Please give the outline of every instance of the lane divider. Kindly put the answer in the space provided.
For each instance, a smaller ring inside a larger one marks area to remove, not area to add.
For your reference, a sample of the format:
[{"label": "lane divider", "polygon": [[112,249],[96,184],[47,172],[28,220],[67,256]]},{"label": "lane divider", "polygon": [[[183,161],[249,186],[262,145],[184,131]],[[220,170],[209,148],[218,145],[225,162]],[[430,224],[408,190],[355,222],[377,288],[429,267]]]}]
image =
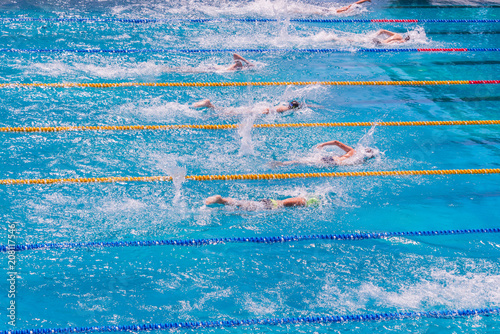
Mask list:
[{"label": "lane divider", "polygon": [[0,18],[0,22],[109,22],[132,23],[140,24],[141,23],[165,23],[188,22],[198,23],[209,22],[284,22],[288,21],[292,22],[311,23],[500,23],[500,19],[315,19],[301,18],[281,19],[259,18],[219,18],[213,19],[209,18],[187,19],[180,19],[176,18],[166,19],[138,19],[116,18],[42,18],[20,17],[18,18]]},{"label": "lane divider", "polygon": [[201,246],[232,243],[262,243],[269,244],[291,242],[318,240],[353,241],[362,240],[384,239],[394,237],[410,237],[469,234],[479,234],[500,233],[500,228],[487,228],[485,229],[449,230],[429,231],[389,232],[372,232],[343,234],[288,236],[254,237],[233,237],[198,239],[181,239],[159,240],[124,241],[104,242],[73,242],[51,243],[27,244],[11,246],[5,245],[0,245],[0,252],[6,252],[43,249],[68,249],[91,248],[128,247],[136,247],[159,246],[169,245],[176,246]]},{"label": "lane divider", "polygon": [[65,52],[70,53],[224,53],[228,52],[233,53],[282,53],[286,52],[305,53],[378,53],[391,52],[395,53],[408,52],[499,52],[500,48],[376,48],[354,49],[315,49],[311,48],[307,49],[10,49],[2,48],[0,52],[9,53],[61,53]]},{"label": "lane divider", "polygon": [[[234,129],[239,128],[240,124],[204,124],[198,125],[184,124],[172,125],[128,125],[106,126],[69,126],[47,127],[0,127],[0,132],[11,133],[9,132],[21,133],[44,132],[86,131],[136,131],[159,130],[193,129],[206,130],[213,130]],[[468,121],[393,121],[371,122],[337,122],[315,123],[278,123],[254,124],[252,128],[280,128],[325,127],[356,127],[361,126],[366,127],[375,126],[440,126],[463,125],[496,125],[500,124],[500,120],[470,120]]]},{"label": "lane divider", "polygon": [[[500,174],[500,168],[490,168],[486,169],[463,169],[441,170],[418,170],[396,171],[377,171],[355,172],[328,172],[310,173],[252,174],[216,175],[191,175],[185,176],[185,180],[202,181],[226,181],[249,180],[277,180],[301,178],[342,177],[357,177],[380,176],[409,176],[440,175],[457,175],[490,174]],[[102,183],[125,182],[161,182],[173,180],[171,176],[152,176],[150,177],[112,177],[90,178],[69,178],[47,179],[0,179],[0,185],[20,185],[43,184],[76,183]]]},{"label": "lane divider", "polygon": [[311,316],[276,318],[265,318],[237,319],[200,321],[146,324],[114,325],[53,328],[40,328],[12,330],[6,330],[0,331],[0,334],[40,334],[63,333],[88,333],[111,332],[133,332],[159,330],[167,330],[181,328],[189,329],[234,327],[258,325],[284,325],[291,324],[296,325],[337,323],[381,321],[429,318],[451,318],[475,316],[481,316],[498,315],[500,312],[500,308],[481,308],[477,309],[441,310],[421,311],[419,312],[409,311],[360,314]]},{"label": "lane divider", "polygon": [[0,88],[15,87],[41,87],[64,88],[78,87],[85,88],[89,87],[94,88],[134,87],[222,87],[245,86],[279,86],[298,85],[296,86],[309,85],[342,86],[415,86],[438,85],[459,85],[482,84],[500,84],[500,80],[425,80],[423,81],[411,80],[409,81],[294,81],[272,82],[180,82],[158,83],[152,82],[146,83],[132,82],[110,83],[18,83],[1,83]]},{"label": "lane divider", "polygon": [[[1,127],[0,132],[23,132],[27,133],[36,132],[53,132],[76,131],[137,131],[160,130],[197,129],[198,130],[226,130],[239,128],[240,124],[172,124],[170,125],[107,125],[85,126],[48,126],[42,127],[30,126],[8,127]],[[417,121],[373,122],[338,122],[316,123],[276,123],[254,124],[253,128],[259,129],[268,128],[295,128],[318,127],[344,127],[367,126],[438,126],[461,125],[496,125],[500,124],[500,120],[480,120],[478,121]]]}]

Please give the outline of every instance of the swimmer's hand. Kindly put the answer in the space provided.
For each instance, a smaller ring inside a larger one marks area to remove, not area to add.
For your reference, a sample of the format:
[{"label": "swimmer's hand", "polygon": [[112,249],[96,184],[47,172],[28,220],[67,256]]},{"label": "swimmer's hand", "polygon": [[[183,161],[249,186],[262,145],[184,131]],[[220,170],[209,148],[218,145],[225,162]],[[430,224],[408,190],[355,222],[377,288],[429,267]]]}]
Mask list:
[{"label": "swimmer's hand", "polygon": [[218,204],[222,204],[223,201],[222,196],[218,195],[214,195],[214,196],[209,197],[205,200],[205,204],[207,205]]}]

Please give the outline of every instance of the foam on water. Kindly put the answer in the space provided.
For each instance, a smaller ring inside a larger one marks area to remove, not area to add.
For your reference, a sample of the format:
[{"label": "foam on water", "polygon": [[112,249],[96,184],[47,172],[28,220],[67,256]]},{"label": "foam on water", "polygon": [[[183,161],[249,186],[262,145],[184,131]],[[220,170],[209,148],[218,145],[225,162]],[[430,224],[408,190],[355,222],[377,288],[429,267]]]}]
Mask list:
[{"label": "foam on water", "polygon": [[149,121],[154,120],[162,122],[170,122],[182,120],[185,121],[185,118],[192,119],[200,118],[204,114],[204,110],[195,108],[192,108],[190,104],[182,103],[171,101],[165,101],[164,98],[157,97],[144,100],[139,100],[132,102],[128,102],[122,105],[118,106],[116,112],[123,116],[129,115],[135,118],[147,120]]},{"label": "foam on water", "polygon": [[145,62],[133,63],[125,63],[114,60],[93,59],[89,59],[89,63],[79,62],[55,61],[44,63],[33,63],[20,65],[19,68],[24,71],[28,71],[45,76],[59,77],[64,76],[73,77],[77,77],[88,80],[91,77],[95,77],[108,79],[135,78],[139,77],[156,76],[164,71],[166,65],[159,64],[154,60],[150,60]]},{"label": "foam on water", "polygon": [[366,6],[354,5],[346,12],[337,14],[336,10],[346,5],[343,4],[330,3],[326,6],[310,4],[301,1],[279,0],[256,0],[247,2],[245,1],[237,2],[221,1],[216,4],[207,4],[204,2],[192,2],[188,5],[183,7],[172,9],[171,13],[192,13],[193,9],[202,14],[213,17],[231,15],[258,15],[268,17],[280,17],[284,15],[292,15],[296,14],[305,15],[320,15],[324,16],[339,15],[347,16],[348,15],[357,15],[367,11]]},{"label": "foam on water", "polygon": [[[332,29],[330,30],[322,30],[313,35],[304,37],[297,37],[296,42],[302,45],[324,45],[326,44],[344,46],[348,47],[353,46],[373,48],[378,46],[373,41],[377,36],[378,30],[366,31],[368,32],[360,34]],[[401,44],[399,43],[385,45],[382,47],[396,47],[398,46],[411,47],[430,44],[431,42],[426,35],[423,27],[416,27],[412,29],[405,31],[393,31],[402,34],[406,34],[410,36],[410,41]]]},{"label": "foam on water", "polygon": [[252,140],[252,131],[255,119],[257,115],[252,113],[248,116],[239,124],[238,133],[241,139],[241,147],[239,151],[239,156],[250,155],[255,155]]},{"label": "foam on water", "polygon": [[[345,279],[342,272],[338,274],[332,273],[327,275],[319,300],[320,306],[336,309],[340,307],[348,312],[356,312],[368,308],[384,307],[407,310],[415,310],[430,309],[438,307],[453,309],[488,307],[499,307],[500,290],[499,286],[500,276],[496,274],[488,273],[488,262],[476,267],[472,272],[464,273],[457,269],[444,269],[427,265],[420,268],[414,268],[408,272],[413,276],[412,282],[406,283],[402,282],[389,288],[379,279],[373,279],[368,282],[356,282],[347,290],[341,284]],[[452,267],[457,264],[447,263]],[[460,264],[467,266],[467,262]],[[405,258],[405,262],[411,263]]]}]

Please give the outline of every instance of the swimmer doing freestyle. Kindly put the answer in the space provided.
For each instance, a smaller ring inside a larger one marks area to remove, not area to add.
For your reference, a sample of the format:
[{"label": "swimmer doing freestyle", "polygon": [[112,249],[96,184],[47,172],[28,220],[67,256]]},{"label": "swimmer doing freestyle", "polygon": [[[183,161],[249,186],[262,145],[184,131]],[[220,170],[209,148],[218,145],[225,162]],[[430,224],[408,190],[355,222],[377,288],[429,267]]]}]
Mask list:
[{"label": "swimmer doing freestyle", "polygon": [[344,165],[348,164],[348,159],[353,157],[357,154],[362,155],[363,160],[368,159],[374,158],[379,153],[377,149],[369,148],[364,148],[362,152],[358,152],[351,147],[339,141],[336,140],[327,142],[319,144],[314,148],[321,149],[326,146],[336,146],[343,150],[345,154],[338,156],[329,156],[317,158],[309,158],[298,160],[293,161],[277,162],[273,164],[276,166],[287,166],[297,164],[317,164],[331,166],[335,166]]},{"label": "swimmer doing freestyle", "polygon": [[253,64],[241,56],[235,53],[234,52],[233,57],[234,63],[228,67],[223,68],[227,71],[234,71],[243,69],[245,67],[250,67],[254,66]]},{"label": "swimmer doing freestyle", "polygon": [[340,8],[336,10],[336,13],[342,13],[347,11],[353,6],[351,5],[360,4],[366,2],[371,2],[371,0],[360,0],[350,5]]},{"label": "swimmer doing freestyle", "polygon": [[284,207],[301,207],[314,206],[319,205],[320,201],[316,198],[307,199],[303,197],[298,197],[288,198],[283,200],[265,199],[258,201],[243,200],[239,200],[232,198],[224,198],[218,194],[213,196],[209,197],[205,200],[205,204],[208,205],[219,204],[231,206],[246,210],[252,211],[259,210],[269,210],[278,209]]},{"label": "swimmer doing freestyle", "polygon": [[[298,109],[302,106],[299,102],[294,100],[294,101],[289,102],[287,105],[281,104],[274,107],[273,110],[277,112],[278,113],[283,113],[283,112],[295,109]],[[204,99],[204,100],[197,102],[193,104],[192,105],[193,108],[209,108],[214,109],[217,107],[208,99]],[[263,108],[261,113],[264,114],[269,114],[271,110],[270,108]]]},{"label": "swimmer doing freestyle", "polygon": [[[383,29],[382,29],[377,32],[376,37],[373,41],[377,44],[387,44],[404,43],[410,40],[410,36],[408,35],[407,34],[404,38],[401,34],[393,32]],[[389,37],[386,38],[381,40],[378,37],[384,35]]]}]

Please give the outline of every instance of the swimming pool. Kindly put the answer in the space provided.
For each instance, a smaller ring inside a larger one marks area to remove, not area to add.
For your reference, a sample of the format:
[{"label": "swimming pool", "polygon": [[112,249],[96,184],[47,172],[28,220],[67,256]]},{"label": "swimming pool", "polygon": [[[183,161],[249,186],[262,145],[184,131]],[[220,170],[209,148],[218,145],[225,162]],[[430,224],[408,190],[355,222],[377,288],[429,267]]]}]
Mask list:
[{"label": "swimming pool", "polygon": [[[1,133],[3,148],[0,154],[2,179],[33,179],[172,175],[175,182],[132,182],[1,186],[2,244],[7,244],[8,224],[16,224],[17,244],[270,236],[490,228],[498,227],[499,175],[471,175],[387,177],[299,178],[283,180],[183,181],[184,175],[198,175],[499,168],[500,138],[497,125],[478,126],[250,128],[252,124],[378,121],[498,120],[499,85],[377,86],[282,86],[230,87],[0,88],[1,127],[40,126],[204,124],[241,124],[240,130],[104,131],[41,133]],[[164,246],[37,250],[16,252],[16,327],[10,326],[4,315],[2,329],[48,328],[258,318],[270,318],[500,307],[500,246],[497,233],[448,236],[394,237],[378,240],[312,241],[266,244],[228,243],[199,247]],[[408,48],[500,48],[499,23],[328,23],[288,22],[289,18],[424,19],[500,19],[500,8],[492,3],[423,3],[412,6],[390,1],[375,1],[340,17],[323,12],[331,3],[293,1],[146,3],[129,1],[79,3],[68,1],[54,3],[3,5],[1,17],[76,18],[220,19],[208,22],[167,21],[154,23],[43,21],[4,21],[0,42],[4,49],[243,49],[374,48],[371,35],[381,28],[412,34]],[[123,82],[233,82],[413,80],[499,80],[499,52],[452,52],[316,53],[281,51],[241,53],[257,65],[246,71],[224,72],[214,66],[232,63],[231,53],[162,53],[1,52],[0,83]],[[182,331],[273,332],[480,332],[499,330],[498,315],[487,317],[426,318],[376,322],[230,327]],[[336,139],[349,144],[376,147],[384,154],[361,165],[333,167],[303,166],[272,168],[271,162],[315,156],[315,144]],[[320,207],[255,211],[203,206],[203,199],[214,194],[252,200],[301,196],[321,198]],[[293,100],[314,106],[281,115],[246,113]],[[220,108],[214,110],[194,109],[189,105],[207,97]],[[8,313],[8,282],[3,279],[0,314]],[[239,22],[233,18],[278,18],[279,22]],[[10,277],[6,256],[1,276]]]}]

